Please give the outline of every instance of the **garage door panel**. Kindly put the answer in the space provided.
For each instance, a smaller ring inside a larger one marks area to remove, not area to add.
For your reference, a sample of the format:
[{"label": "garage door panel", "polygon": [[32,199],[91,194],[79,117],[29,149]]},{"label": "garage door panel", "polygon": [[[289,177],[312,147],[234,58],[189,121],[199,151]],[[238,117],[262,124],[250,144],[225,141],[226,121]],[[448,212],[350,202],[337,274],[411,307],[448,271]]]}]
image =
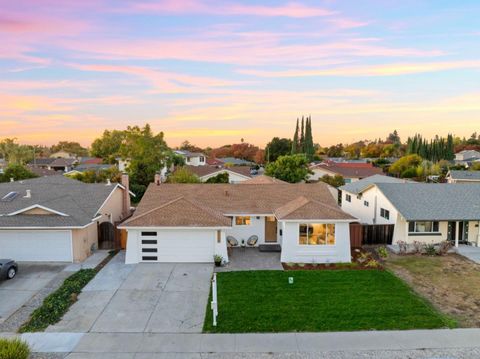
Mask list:
[{"label": "garage door panel", "polygon": [[149,236],[147,237],[141,237],[141,257],[142,261],[175,262],[213,262],[215,231],[187,230],[183,230],[173,231],[169,230],[167,231],[158,231],[156,237]]},{"label": "garage door panel", "polygon": [[48,261],[71,262],[72,258],[71,235],[69,231],[49,231],[33,230],[31,231],[0,231],[0,257],[11,258],[18,261]]}]

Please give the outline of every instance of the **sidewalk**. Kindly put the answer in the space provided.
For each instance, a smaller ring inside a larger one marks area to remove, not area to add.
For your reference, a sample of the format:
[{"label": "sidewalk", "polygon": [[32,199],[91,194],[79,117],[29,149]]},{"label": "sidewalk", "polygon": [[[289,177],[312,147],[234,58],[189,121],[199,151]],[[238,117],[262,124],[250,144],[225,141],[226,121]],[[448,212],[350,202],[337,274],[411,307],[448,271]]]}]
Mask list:
[{"label": "sidewalk", "polygon": [[311,333],[244,334],[171,334],[137,333],[30,333],[19,336],[30,344],[34,352],[65,353],[220,353],[310,353],[323,352],[385,350],[448,349],[457,348],[461,349],[480,348],[480,329],[471,329],[390,331]]}]

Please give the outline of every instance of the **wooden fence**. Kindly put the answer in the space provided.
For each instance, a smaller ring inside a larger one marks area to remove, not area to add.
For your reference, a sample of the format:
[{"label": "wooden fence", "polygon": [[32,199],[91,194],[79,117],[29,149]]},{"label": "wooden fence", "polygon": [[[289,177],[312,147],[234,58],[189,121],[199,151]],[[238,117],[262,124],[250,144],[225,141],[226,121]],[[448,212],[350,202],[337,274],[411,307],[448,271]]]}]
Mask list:
[{"label": "wooden fence", "polygon": [[357,248],[363,245],[374,245],[378,244],[385,245],[392,244],[393,235],[394,229],[394,225],[371,225],[355,223],[351,223],[350,226],[350,239],[351,247]]}]

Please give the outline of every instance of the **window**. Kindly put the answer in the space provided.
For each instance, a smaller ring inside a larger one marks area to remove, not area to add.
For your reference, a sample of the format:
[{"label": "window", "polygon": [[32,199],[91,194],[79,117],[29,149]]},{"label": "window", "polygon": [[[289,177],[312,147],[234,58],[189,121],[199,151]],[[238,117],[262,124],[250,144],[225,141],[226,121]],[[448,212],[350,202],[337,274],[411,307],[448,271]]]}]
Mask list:
[{"label": "window", "polygon": [[367,207],[369,207],[369,202],[365,200],[364,202],[364,206]]},{"label": "window", "polygon": [[141,236],[157,236],[157,232],[143,231],[141,232]]},{"label": "window", "polygon": [[299,245],[335,245],[335,224],[299,224]]},{"label": "window", "polygon": [[351,202],[351,195],[350,194],[346,194],[345,198],[347,202]]},{"label": "window", "polygon": [[390,214],[389,210],[387,210],[383,208],[381,208],[380,211],[380,216],[388,220],[390,218]]},{"label": "window", "polygon": [[221,243],[221,231],[219,230],[217,230],[217,243]]},{"label": "window", "polygon": [[201,162],[205,162],[205,157],[201,156],[199,158],[200,163]]},{"label": "window", "polygon": [[344,180],[345,184],[351,183],[351,179],[349,178],[345,178]]},{"label": "window", "polygon": [[417,221],[415,222],[409,222],[409,233],[438,233],[439,231],[439,222],[437,221]]},{"label": "window", "polygon": [[240,226],[241,225],[250,225],[251,223],[251,217],[249,216],[237,216],[235,219],[235,224]]}]

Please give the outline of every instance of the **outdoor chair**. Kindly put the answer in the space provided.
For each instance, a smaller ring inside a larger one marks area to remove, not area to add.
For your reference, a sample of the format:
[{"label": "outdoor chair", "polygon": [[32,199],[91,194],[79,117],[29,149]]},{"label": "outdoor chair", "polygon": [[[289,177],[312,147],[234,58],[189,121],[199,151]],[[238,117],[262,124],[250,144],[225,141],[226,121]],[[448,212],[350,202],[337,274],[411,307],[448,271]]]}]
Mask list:
[{"label": "outdoor chair", "polygon": [[232,247],[235,247],[239,245],[239,243],[237,239],[232,236],[227,236],[226,241],[227,239],[227,244]]},{"label": "outdoor chair", "polygon": [[251,235],[247,241],[247,245],[250,246],[255,246],[257,244],[258,240],[258,236],[254,235],[252,235],[252,237]]}]

